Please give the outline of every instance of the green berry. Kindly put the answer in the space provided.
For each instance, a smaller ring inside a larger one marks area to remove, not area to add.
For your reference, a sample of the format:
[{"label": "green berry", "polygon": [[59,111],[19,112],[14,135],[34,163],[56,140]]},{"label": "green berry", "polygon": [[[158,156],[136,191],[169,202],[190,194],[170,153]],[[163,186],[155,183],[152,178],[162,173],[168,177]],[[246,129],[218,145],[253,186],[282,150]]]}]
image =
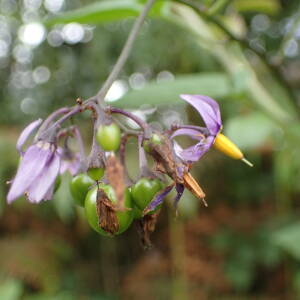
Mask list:
[{"label": "green berry", "polygon": [[91,178],[86,174],[80,174],[74,177],[73,177],[70,183],[70,191],[72,196],[74,200],[77,205],[84,206],[84,204],[85,198],[91,186],[95,183],[93,179]]},{"label": "green berry", "polygon": [[113,123],[109,125],[100,125],[97,131],[96,139],[98,143],[104,151],[115,151],[119,148],[121,140],[121,132],[119,127],[114,123]]},{"label": "green berry", "polygon": [[[108,236],[112,236],[102,229],[99,225],[99,219],[97,213],[97,186],[91,190],[88,193],[85,200],[85,213],[89,224],[94,230],[103,235]],[[130,193],[126,188],[124,198],[125,196],[125,207],[130,209],[128,210],[115,212],[118,222],[119,226],[119,230],[114,234],[117,235],[123,233],[131,224],[133,220],[134,216],[132,208],[132,201]],[[108,199],[114,204],[118,203],[113,188],[109,185],[102,184],[98,186],[103,189]]]},{"label": "green berry", "polygon": [[105,169],[103,168],[92,168],[88,169],[87,173],[89,177],[90,177],[96,181],[100,180],[103,177]]},{"label": "green berry", "polygon": [[161,182],[157,179],[153,179],[141,178],[131,189],[131,193],[134,203],[139,209],[143,211],[146,207],[153,199],[157,192],[161,190],[162,186]]}]

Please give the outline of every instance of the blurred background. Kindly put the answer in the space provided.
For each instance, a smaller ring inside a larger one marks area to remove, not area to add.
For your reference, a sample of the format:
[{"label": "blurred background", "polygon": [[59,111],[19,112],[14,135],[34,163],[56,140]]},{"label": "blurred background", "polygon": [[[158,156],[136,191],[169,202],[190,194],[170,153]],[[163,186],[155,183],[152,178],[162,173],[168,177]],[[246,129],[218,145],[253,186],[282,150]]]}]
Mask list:
[{"label": "blurred background", "polygon": [[[32,205],[21,199],[8,207],[5,200],[7,189],[6,181],[13,177],[19,160],[15,146],[19,133],[27,123],[40,117],[45,118],[50,112],[64,105],[72,105],[77,97],[89,97],[95,94],[109,73],[120,52],[136,16],[145,0],[108,0],[104,1],[72,0],[0,0],[0,196],[0,299],[10,300],[19,299],[211,299],[298,299],[300,295],[300,223],[299,219],[300,173],[300,121],[299,116],[300,92],[300,6],[298,0],[199,0],[157,1],[136,42],[131,55],[120,77],[113,85],[105,99],[114,105],[132,110],[160,129],[167,128],[173,123],[202,124],[199,115],[179,99],[179,93],[205,94],[218,100],[221,107],[224,131],[242,150],[255,167],[250,168],[213,150],[208,153],[193,167],[193,173],[206,193],[209,206],[205,207],[187,191],[181,201],[177,219],[167,202],[163,208],[155,231],[152,236],[153,249],[144,251],[134,226],[114,239],[102,237],[88,227],[82,210],[73,204],[68,188],[70,176],[66,175],[53,201]],[[83,116],[79,121],[86,142],[87,154],[90,146],[91,126],[89,119]],[[128,164],[137,174],[136,145],[132,144],[128,152]],[[191,143],[186,138],[181,143]]]}]

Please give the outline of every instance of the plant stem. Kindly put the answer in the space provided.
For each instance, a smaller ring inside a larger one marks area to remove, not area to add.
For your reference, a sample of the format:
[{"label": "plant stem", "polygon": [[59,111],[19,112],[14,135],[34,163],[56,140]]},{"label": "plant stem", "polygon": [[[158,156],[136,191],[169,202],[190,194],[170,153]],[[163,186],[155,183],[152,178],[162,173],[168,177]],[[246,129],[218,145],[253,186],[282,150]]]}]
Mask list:
[{"label": "plant stem", "polygon": [[149,129],[149,125],[139,118],[133,114],[131,113],[118,108],[112,107],[111,106],[108,110],[108,112],[113,113],[121,114],[129,118],[139,125],[143,130],[145,132],[147,132]]},{"label": "plant stem", "polygon": [[66,114],[61,118],[51,125],[48,130],[54,129],[56,127],[60,126],[61,122],[62,123],[74,115],[82,111],[82,107],[81,106],[77,106],[74,108]]},{"label": "plant stem", "polygon": [[170,255],[172,275],[172,299],[177,300],[185,300],[189,299],[188,290],[188,282],[186,274],[186,263],[187,258],[185,246],[185,242],[184,225],[182,219],[175,219],[170,209],[168,212],[169,230]]},{"label": "plant stem", "polygon": [[[58,111],[49,116],[42,126],[41,134],[38,135],[38,137],[44,133],[49,131],[53,129],[58,126],[66,120],[72,116],[82,111],[82,107],[83,108],[90,104],[92,105],[96,100],[100,106],[104,99],[104,98],[114,81],[116,80],[125,64],[129,56],[134,43],[143,24],[148,13],[156,0],[148,0],[134,24],[129,35],[120,55],[110,74],[101,88],[96,95],[88,99],[81,104],[83,105],[78,105],[73,108],[62,108],[63,112]],[[67,114],[58,120],[47,129],[54,117],[62,113],[66,113]],[[99,109],[96,109],[97,113],[99,114]],[[102,117],[102,113],[100,110],[100,114]]]},{"label": "plant stem", "polygon": [[119,57],[112,71],[107,79],[97,94],[96,96],[99,106],[103,102],[104,98],[114,81],[116,80],[128,58],[135,40],[143,24],[148,13],[155,1],[156,0],[148,0],[144,7],[139,16],[136,20],[133,26],[125,44]]},{"label": "plant stem", "polygon": [[57,118],[59,115],[68,113],[68,112],[72,109],[68,107],[64,107],[57,110],[50,114],[47,118],[43,123],[37,133],[36,138],[38,139],[43,131],[47,129],[47,128],[55,118]]},{"label": "plant stem", "polygon": [[173,133],[175,131],[179,129],[190,129],[198,131],[204,135],[208,135],[210,134],[207,128],[193,125],[174,125],[172,126],[170,131]]}]

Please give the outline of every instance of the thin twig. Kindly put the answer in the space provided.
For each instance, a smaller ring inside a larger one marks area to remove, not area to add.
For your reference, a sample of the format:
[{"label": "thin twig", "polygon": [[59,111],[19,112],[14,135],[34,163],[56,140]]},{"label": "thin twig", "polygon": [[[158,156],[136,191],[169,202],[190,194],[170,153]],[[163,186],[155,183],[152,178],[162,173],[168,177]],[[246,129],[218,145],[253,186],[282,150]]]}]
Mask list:
[{"label": "thin twig", "polygon": [[[69,118],[74,115],[81,112],[86,109],[88,105],[92,105],[97,101],[101,108],[101,104],[110,87],[119,75],[130,54],[133,45],[143,24],[148,13],[156,0],[148,0],[134,24],[131,30],[126,42],[118,59],[113,69],[103,85],[96,95],[73,107],[69,108],[63,108],[66,110],[66,114],[55,122],[48,128],[42,131],[41,130],[41,135],[54,129]],[[101,109],[96,111],[102,115]],[[43,127],[46,128],[46,126]]]},{"label": "thin twig", "polygon": [[107,112],[114,114],[119,114],[123,115],[128,118],[130,119],[140,126],[141,130],[142,128],[144,132],[149,130],[149,125],[141,119],[135,115],[127,111],[125,111],[121,109],[113,107],[111,107],[107,109]]},{"label": "thin twig", "polygon": [[99,106],[103,101],[103,100],[114,81],[116,80],[128,58],[134,43],[149,11],[156,0],[148,0],[139,16],[136,20],[129,35],[127,40],[117,61],[112,71],[99,91],[96,96]]}]

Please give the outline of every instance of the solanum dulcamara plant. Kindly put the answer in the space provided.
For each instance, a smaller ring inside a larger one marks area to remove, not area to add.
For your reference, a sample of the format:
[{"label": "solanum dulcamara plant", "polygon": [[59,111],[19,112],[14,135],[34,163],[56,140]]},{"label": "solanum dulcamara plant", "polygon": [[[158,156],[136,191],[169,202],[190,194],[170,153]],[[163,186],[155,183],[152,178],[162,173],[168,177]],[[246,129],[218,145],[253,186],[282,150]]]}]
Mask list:
[{"label": "solanum dulcamara plant", "polygon": [[[204,95],[179,95],[183,101],[192,106],[203,119],[205,126],[183,125],[174,124],[169,128],[159,131],[130,111],[106,105],[103,100],[106,93],[124,65],[132,47],[133,42],[148,12],[155,0],[149,0],[135,23],[121,54],[112,72],[98,93],[85,101],[78,98],[74,106],[61,108],[51,114],[43,121],[39,119],[32,122],[25,128],[18,139],[16,147],[20,155],[20,161],[15,177],[9,181],[10,186],[7,196],[7,202],[11,203],[23,195],[32,203],[39,203],[45,200],[51,200],[59,184],[61,174],[68,172],[73,176],[70,185],[70,191],[76,204],[84,207],[87,220],[91,227],[102,235],[111,236],[123,233],[136,220],[143,242],[146,246],[150,244],[149,235],[154,229],[161,207],[167,195],[174,189],[176,195],[173,200],[175,211],[185,188],[206,204],[205,193],[190,172],[194,164],[198,162],[204,154],[214,147],[233,158],[242,160],[251,166],[240,150],[222,133],[222,124],[220,108],[216,100]],[[75,116],[89,110],[93,125],[93,139],[89,155],[85,156],[85,147],[79,128],[74,121]],[[139,165],[139,178],[130,178],[125,163],[125,152],[127,141],[132,138],[137,138]],[[175,141],[176,137],[183,135],[195,140],[195,144],[185,149]],[[138,130],[129,129],[116,115],[121,115],[138,124]],[[69,145],[70,138],[77,142],[76,153]],[[30,138],[35,133],[29,147],[23,148]],[[153,167],[148,167],[149,159],[154,162]],[[72,126],[67,122],[72,117]]]}]

